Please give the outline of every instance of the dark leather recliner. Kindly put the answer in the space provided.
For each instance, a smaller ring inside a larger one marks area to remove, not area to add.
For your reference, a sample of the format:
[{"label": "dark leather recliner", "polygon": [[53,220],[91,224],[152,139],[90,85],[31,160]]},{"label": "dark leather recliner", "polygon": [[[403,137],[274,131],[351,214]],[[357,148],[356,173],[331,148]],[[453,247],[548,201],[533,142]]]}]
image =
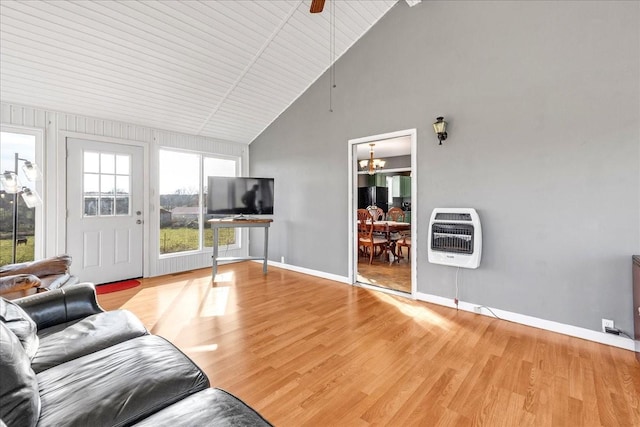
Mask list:
[{"label": "dark leather recliner", "polygon": [[127,310],[103,311],[96,299],[95,286],[84,282],[12,301],[0,297],[0,425],[15,426],[124,426],[137,424],[153,426],[233,425],[242,426],[271,426],[259,414],[239,399],[222,390],[209,388],[209,379],[187,356],[163,338],[149,334],[140,320]]}]

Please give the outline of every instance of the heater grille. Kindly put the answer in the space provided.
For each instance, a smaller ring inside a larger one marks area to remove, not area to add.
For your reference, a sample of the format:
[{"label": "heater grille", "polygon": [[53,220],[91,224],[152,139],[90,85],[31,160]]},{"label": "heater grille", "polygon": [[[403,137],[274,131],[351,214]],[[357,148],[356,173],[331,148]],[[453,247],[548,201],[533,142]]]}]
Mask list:
[{"label": "heater grille", "polygon": [[466,254],[472,254],[474,242],[474,229],[473,225],[461,224],[437,223],[432,225],[432,233],[431,246],[432,250],[455,253]]},{"label": "heater grille", "polygon": [[440,212],[435,214],[435,220],[442,221],[472,221],[471,215],[467,213],[452,213],[448,212],[446,213]]},{"label": "heater grille", "polygon": [[482,229],[478,213],[472,208],[435,208],[432,213],[430,223],[428,249],[428,259],[430,263],[467,268],[478,268],[480,264],[482,248]]}]

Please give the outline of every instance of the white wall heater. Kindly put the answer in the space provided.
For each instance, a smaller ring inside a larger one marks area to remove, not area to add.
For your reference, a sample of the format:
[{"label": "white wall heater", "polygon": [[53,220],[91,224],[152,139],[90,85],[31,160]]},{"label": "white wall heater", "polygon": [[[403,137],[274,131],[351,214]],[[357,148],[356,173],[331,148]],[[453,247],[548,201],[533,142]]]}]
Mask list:
[{"label": "white wall heater", "polygon": [[428,240],[428,259],[430,263],[474,269],[480,266],[482,247],[482,233],[480,220],[475,208],[435,208],[432,213],[430,221]]}]

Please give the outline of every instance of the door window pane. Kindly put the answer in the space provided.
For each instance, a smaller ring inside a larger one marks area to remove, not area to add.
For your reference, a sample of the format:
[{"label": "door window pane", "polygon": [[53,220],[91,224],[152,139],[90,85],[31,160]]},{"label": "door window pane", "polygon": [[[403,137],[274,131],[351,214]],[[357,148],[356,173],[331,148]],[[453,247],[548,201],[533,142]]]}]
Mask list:
[{"label": "door window pane", "polygon": [[115,173],[115,156],[112,154],[100,153],[100,173],[107,173],[111,174]]},{"label": "door window pane", "polygon": [[101,175],[100,180],[100,190],[102,198],[108,197],[112,197],[114,193],[115,185],[115,175]]},{"label": "door window pane", "polygon": [[100,213],[98,213],[102,216],[110,216],[114,214],[114,211],[113,206],[114,202],[113,198],[101,198],[100,201]]},{"label": "door window pane", "polygon": [[118,197],[115,199],[116,203],[116,210],[115,214],[118,215],[129,215],[129,198],[127,197]]},{"label": "door window pane", "polygon": [[87,216],[95,216],[99,213],[97,211],[98,202],[98,198],[96,197],[85,197],[84,200],[84,215]]},{"label": "door window pane", "polygon": [[93,152],[84,152],[84,172],[89,173],[100,173],[99,160],[99,153]]},{"label": "door window pane", "polygon": [[97,174],[92,174],[84,173],[84,188],[85,196],[90,193],[93,193],[93,195],[97,195],[99,191],[99,180],[100,176]]},{"label": "door window pane", "polygon": [[90,152],[84,152],[83,196],[83,212],[85,217],[97,216],[130,215],[131,195],[130,156],[126,154],[121,154]]},{"label": "door window pane", "polygon": [[121,196],[119,197],[125,196],[130,194],[130,183],[129,176],[116,176],[115,179],[116,179],[116,183],[115,187],[116,191],[116,195]]},{"label": "door window pane", "polygon": [[123,175],[130,175],[129,166],[129,156],[121,155],[117,155],[116,158],[116,171],[115,169],[116,174]]}]

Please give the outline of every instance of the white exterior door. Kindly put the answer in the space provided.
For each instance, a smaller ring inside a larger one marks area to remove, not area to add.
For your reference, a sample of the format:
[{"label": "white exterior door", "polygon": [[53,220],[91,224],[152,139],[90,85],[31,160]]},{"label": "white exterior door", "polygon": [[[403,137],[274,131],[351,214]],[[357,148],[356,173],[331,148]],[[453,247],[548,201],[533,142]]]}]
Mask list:
[{"label": "white exterior door", "polygon": [[67,208],[66,241],[67,251],[72,257],[71,272],[81,280],[99,284],[139,277],[143,276],[143,166],[144,152],[142,147],[130,145],[67,138]]}]

